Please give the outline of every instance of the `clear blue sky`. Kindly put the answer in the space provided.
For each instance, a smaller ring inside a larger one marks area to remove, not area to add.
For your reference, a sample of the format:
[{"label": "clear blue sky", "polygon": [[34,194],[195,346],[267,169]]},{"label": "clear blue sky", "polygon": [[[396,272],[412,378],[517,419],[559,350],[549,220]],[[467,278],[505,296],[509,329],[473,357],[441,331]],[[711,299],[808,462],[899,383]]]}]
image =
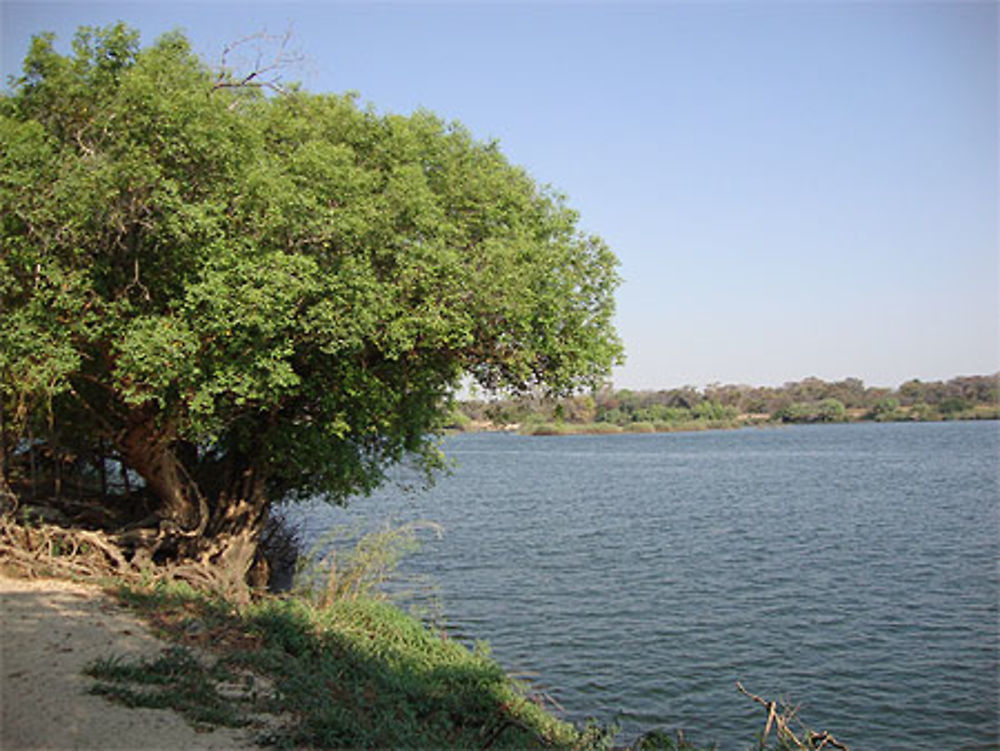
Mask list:
[{"label": "clear blue sky", "polygon": [[121,19],[139,29],[146,44],[166,30],[181,26],[207,61],[217,61],[225,43],[257,31],[293,32],[293,44],[309,61],[286,75],[314,91],[356,91],[380,110],[407,113],[419,106],[464,123],[480,138],[497,138],[509,158],[567,195],[587,230],[604,236],[622,261],[617,321],[629,360],[613,377],[618,387],[653,388],[714,383],[779,384],[813,375],[830,380],[856,375],[872,385],[895,385],[912,376],[928,380],[1000,370],[1000,271],[998,267],[998,6],[995,2],[570,3],[566,2],[322,3],[224,2],[177,3],[15,2],[2,0],[2,73],[17,73],[31,34],[52,29],[65,49],[79,24],[102,25]]}]

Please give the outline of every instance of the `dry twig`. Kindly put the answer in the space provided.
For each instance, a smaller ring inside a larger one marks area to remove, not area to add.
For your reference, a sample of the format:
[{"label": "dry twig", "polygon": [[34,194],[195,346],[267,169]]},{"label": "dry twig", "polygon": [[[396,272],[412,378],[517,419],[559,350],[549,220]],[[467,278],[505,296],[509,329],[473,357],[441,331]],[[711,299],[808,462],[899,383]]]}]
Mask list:
[{"label": "dry twig", "polygon": [[767,700],[748,691],[738,680],[737,687],[739,691],[754,701],[764,706],[768,714],[763,735],[759,744],[762,750],[773,728],[778,741],[786,744],[790,743],[803,751],[818,751],[825,748],[838,749],[842,751],[849,751],[849,747],[841,743],[828,731],[816,732],[806,729],[800,732],[804,733],[804,738],[800,738],[790,727],[792,720],[797,719],[798,707],[784,707],[779,714],[779,706],[777,702]]},{"label": "dry twig", "polygon": [[[270,35],[263,31],[244,37],[226,46],[223,51],[218,75],[212,89],[213,91],[224,88],[267,88],[279,94],[287,94],[279,73],[282,69],[304,62],[304,57],[301,53],[290,51],[288,46],[293,34],[290,27],[283,35]],[[236,74],[230,65],[230,55],[235,52],[253,51],[254,60],[249,65],[249,72]],[[266,46],[277,46],[277,50],[269,57],[263,52]]]}]

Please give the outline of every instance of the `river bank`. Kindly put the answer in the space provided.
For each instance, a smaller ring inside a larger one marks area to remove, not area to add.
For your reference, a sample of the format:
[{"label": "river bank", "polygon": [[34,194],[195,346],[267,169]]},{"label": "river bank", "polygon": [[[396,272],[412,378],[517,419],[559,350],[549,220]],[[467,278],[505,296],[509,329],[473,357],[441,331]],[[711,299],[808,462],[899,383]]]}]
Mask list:
[{"label": "river bank", "polygon": [[897,414],[876,419],[864,410],[848,410],[836,417],[808,414],[779,416],[763,413],[741,414],[734,417],[721,419],[695,419],[672,421],[594,422],[536,419],[528,419],[523,422],[507,423],[496,423],[488,421],[473,421],[457,423],[449,428],[453,433],[513,433],[532,436],[599,435],[695,432],[710,430],[735,430],[745,428],[771,428],[807,424],[850,424],[932,422],[1000,420],[1000,408],[980,406],[955,416],[928,415],[902,408]]},{"label": "river bank", "polygon": [[609,747],[614,731],[596,727],[577,728],[554,717],[509,677],[483,646],[471,650],[375,597],[347,597],[318,605],[303,597],[259,596],[254,603],[239,605],[182,585],[137,586],[132,581],[122,590],[60,579],[30,579],[4,574],[0,558],[0,634],[2,638],[2,718],[0,746],[5,749],[248,749],[266,745],[287,748],[519,748],[592,749]]},{"label": "river bank", "polygon": [[[0,559],[0,695],[3,699],[0,749],[249,749],[264,746],[299,749],[330,748],[440,748],[697,751],[680,733],[654,729],[618,746],[619,728],[590,720],[574,725],[559,718],[566,712],[543,693],[513,678],[491,655],[487,645],[410,617],[375,592],[317,590],[305,583],[292,595],[257,594],[250,600],[235,601],[158,575],[89,576],[82,581],[47,577],[49,571],[74,568],[74,557],[50,548],[48,557],[12,555],[8,545]],[[34,539],[52,539],[47,523],[32,522]],[[5,518],[8,531],[16,522]]]}]

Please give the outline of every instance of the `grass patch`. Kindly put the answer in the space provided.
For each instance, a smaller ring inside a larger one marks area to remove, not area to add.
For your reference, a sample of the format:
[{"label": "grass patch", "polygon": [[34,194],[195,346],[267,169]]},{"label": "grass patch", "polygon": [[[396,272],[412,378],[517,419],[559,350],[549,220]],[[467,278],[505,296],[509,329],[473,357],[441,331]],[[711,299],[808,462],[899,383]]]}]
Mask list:
[{"label": "grass patch", "polygon": [[[168,650],[160,660],[129,663],[114,658],[93,663],[88,672],[100,681],[94,691],[132,706],[169,707],[184,713],[194,724],[246,725],[254,713],[267,712],[287,719],[262,734],[260,741],[283,748],[551,748],[564,749],[609,748],[616,731],[595,725],[579,730],[549,714],[491,658],[485,645],[471,649],[432,630],[388,603],[361,596],[317,605],[299,598],[268,597],[237,609],[221,600],[172,584],[145,589],[128,589],[122,598],[149,616],[161,631],[184,645],[213,648],[215,662],[205,665],[184,648]],[[224,697],[218,687],[248,674],[260,676],[274,689],[265,696]]]},{"label": "grass patch", "polygon": [[[243,697],[225,696],[220,691],[220,686],[237,682],[238,676],[221,661],[208,665],[197,659],[190,650],[183,647],[174,647],[164,651],[158,658],[135,661],[127,661],[114,657],[96,660],[84,672],[99,681],[89,691],[131,707],[168,708],[180,712],[196,727],[211,727],[215,726],[240,727],[250,724],[252,713],[264,709],[253,693],[248,691]],[[245,683],[252,686],[252,677],[245,676]]]},{"label": "grass patch", "polygon": [[522,434],[534,436],[553,436],[591,434],[605,435],[623,433],[623,428],[615,424],[603,422],[595,423],[563,423],[540,423],[527,426],[522,432]]}]

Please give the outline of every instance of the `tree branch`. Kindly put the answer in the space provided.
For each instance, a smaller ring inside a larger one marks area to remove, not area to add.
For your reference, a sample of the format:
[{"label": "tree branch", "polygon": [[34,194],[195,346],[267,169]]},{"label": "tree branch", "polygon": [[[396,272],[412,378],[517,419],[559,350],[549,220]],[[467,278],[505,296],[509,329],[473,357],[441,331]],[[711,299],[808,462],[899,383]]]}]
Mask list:
[{"label": "tree branch", "polygon": [[[288,46],[292,36],[292,30],[290,26],[283,35],[270,35],[263,31],[243,37],[228,45],[223,50],[217,77],[212,87],[212,92],[222,89],[246,88],[269,89],[283,96],[288,93],[282,82],[278,71],[303,62],[306,58],[302,53],[288,50]],[[230,54],[251,45],[255,60],[249,66],[249,72],[242,75],[236,74],[229,64]],[[277,50],[269,55],[265,54],[265,47],[277,45]]]}]

